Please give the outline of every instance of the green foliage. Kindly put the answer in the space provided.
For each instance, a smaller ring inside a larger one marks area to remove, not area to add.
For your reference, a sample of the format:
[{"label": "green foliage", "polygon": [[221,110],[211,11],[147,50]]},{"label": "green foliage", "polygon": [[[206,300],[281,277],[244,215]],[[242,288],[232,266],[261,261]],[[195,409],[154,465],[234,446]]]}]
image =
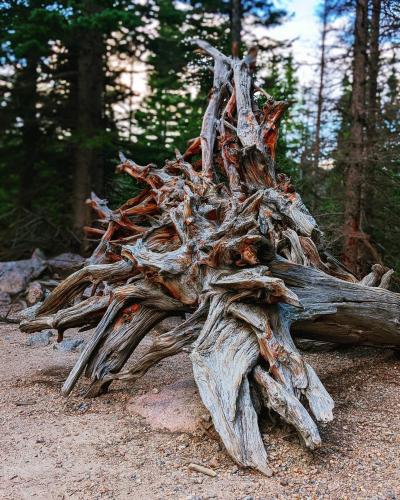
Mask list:
[{"label": "green foliage", "polygon": [[174,147],[184,148],[191,132],[196,136],[199,132],[194,130],[199,123],[199,117],[187,84],[182,77],[186,62],[185,49],[183,45],[184,35],[182,31],[186,16],[184,11],[177,9],[173,2],[166,0],[158,0],[153,14],[158,26],[157,35],[149,41],[148,48],[151,52],[149,59],[150,68],[149,79],[150,94],[136,114],[137,124],[141,132],[138,137],[138,144],[134,147],[138,160],[147,163],[153,162],[160,165],[171,153]]},{"label": "green foliage", "polygon": [[[374,165],[372,199],[372,208],[368,222],[370,233],[383,254],[387,264],[394,267],[400,273],[400,259],[398,248],[400,237],[400,107],[400,83],[398,77],[398,64],[395,58],[390,61],[387,80],[383,82],[380,101],[381,109],[377,126],[377,160]],[[384,221],[390,221],[389,225]]]},{"label": "green foliage", "polygon": [[[103,161],[105,182],[113,175],[117,154],[121,144],[113,110],[114,104],[125,99],[128,90],[117,84],[119,74],[110,63],[112,57],[119,58],[123,54],[133,55],[144,50],[142,41],[134,44],[126,42],[135,38],[135,31],[147,22],[146,13],[148,7],[125,0],[40,1],[36,0],[22,0],[3,4],[0,8],[0,59],[5,69],[0,77],[2,87],[0,129],[0,175],[2,179],[0,191],[0,214],[14,213],[25,214],[27,210],[33,217],[41,212],[47,221],[49,251],[56,251],[57,244],[51,241],[52,226],[63,228],[66,235],[71,224],[73,176],[76,146],[96,152]],[[78,99],[78,71],[77,54],[80,48],[82,35],[87,33],[98,34],[99,48],[103,62],[104,79],[103,83],[102,122],[89,136],[83,133],[78,121],[81,112]],[[22,250],[23,254],[29,254],[38,241],[43,248],[42,234],[37,233],[27,240],[27,247]],[[43,225],[32,227],[32,231],[43,232]],[[118,43],[113,39],[117,35]]]},{"label": "green foliage", "polygon": [[[277,149],[276,162],[278,171],[286,174],[290,176],[294,182],[298,183],[300,180],[300,171],[299,167],[300,161],[299,152],[302,141],[302,121],[301,117],[302,109],[301,105],[296,100],[298,93],[298,86],[292,54],[284,57],[274,54],[271,59],[266,64],[265,74],[259,83],[265,90],[277,100],[287,100],[292,102],[292,104],[285,113],[281,121]],[[259,106],[263,105],[266,97],[262,96],[259,99]]]},{"label": "green foliage", "polygon": [[[159,165],[172,154],[175,147],[184,152],[189,140],[198,136],[200,132],[203,112],[207,104],[208,93],[212,87],[212,75],[209,58],[200,58],[189,41],[195,38],[205,39],[228,55],[231,49],[230,24],[230,2],[217,0],[187,1],[185,9],[167,0],[157,0],[153,13],[154,18],[158,26],[157,35],[149,41],[148,48],[151,53],[149,58],[150,70],[149,80],[150,94],[144,101],[136,115],[137,124],[140,131],[137,142],[132,149],[136,159],[144,163],[154,162]],[[277,9],[272,2],[247,2],[242,2],[243,17],[251,16],[253,29],[256,25],[270,26],[279,23],[285,11]],[[291,58],[286,68],[289,72],[293,70]],[[290,80],[287,86],[292,87],[295,83]],[[290,72],[290,79],[295,76]]]}]

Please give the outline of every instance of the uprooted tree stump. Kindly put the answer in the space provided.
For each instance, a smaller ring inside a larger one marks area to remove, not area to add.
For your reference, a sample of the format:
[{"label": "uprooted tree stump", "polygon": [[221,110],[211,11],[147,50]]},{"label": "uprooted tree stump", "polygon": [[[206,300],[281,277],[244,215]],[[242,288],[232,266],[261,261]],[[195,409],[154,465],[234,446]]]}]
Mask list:
[{"label": "uprooted tree stump", "polygon": [[[254,62],[249,55],[243,59],[227,57],[203,41],[195,41],[202,51],[214,58],[214,84],[204,118],[200,137],[192,142],[188,150],[160,168],[150,164],[144,167],[122,157],[118,169],[147,184],[147,188],[114,211],[93,194],[89,201],[104,228],[86,228],[91,235],[101,234],[101,241],[86,266],[63,281],[20,325],[26,333],[54,327],[61,337],[67,328],[97,326],[93,338],[89,341],[63,387],[63,394],[68,395],[83,372],[92,381],[87,395],[95,396],[105,392],[113,380],[135,381],[160,360],[184,350],[190,351],[194,375],[201,397],[228,452],[238,464],[269,473],[267,457],[258,426],[258,413],[266,406],[296,428],[308,448],[313,449],[322,443],[316,422],[331,421],[334,403],[315,372],[296,348],[291,336],[348,344],[400,346],[400,295],[386,290],[392,271],[377,265],[360,281],[323,248],[320,230],[286,176],[275,172],[275,153],[279,120],[290,103],[275,100],[255,85],[252,73]],[[130,369],[122,369],[140,342],[152,328],[168,316],[181,317],[180,325],[157,337],[150,348]],[[255,93],[263,93],[265,105],[259,108]],[[92,284],[90,296],[82,294]]]}]

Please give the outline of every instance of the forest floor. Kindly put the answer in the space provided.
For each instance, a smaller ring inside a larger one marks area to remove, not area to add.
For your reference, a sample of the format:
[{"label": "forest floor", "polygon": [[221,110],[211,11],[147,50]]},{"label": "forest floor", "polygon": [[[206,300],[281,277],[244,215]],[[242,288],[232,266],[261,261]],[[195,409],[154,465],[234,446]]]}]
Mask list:
[{"label": "forest floor", "polygon": [[[392,352],[363,348],[305,354],[336,401],[334,421],[322,429],[323,447],[314,453],[305,450],[291,429],[278,423],[262,423],[262,429],[273,475],[269,478],[253,471],[238,468],[222,449],[197,394],[187,354],[166,359],[130,388],[119,383],[112,386],[109,393],[94,400],[83,399],[83,387],[88,383],[82,380],[69,399],[61,397],[60,388],[79,353],[54,351],[52,343],[45,347],[29,347],[16,325],[0,324],[0,413],[1,439],[0,499],[193,499],[301,499],[306,498],[347,499],[400,499],[400,361],[395,359]],[[215,470],[217,477],[211,477],[191,471],[187,466],[191,463],[202,464]],[[68,336],[88,337],[90,333],[78,334],[71,331]]]}]

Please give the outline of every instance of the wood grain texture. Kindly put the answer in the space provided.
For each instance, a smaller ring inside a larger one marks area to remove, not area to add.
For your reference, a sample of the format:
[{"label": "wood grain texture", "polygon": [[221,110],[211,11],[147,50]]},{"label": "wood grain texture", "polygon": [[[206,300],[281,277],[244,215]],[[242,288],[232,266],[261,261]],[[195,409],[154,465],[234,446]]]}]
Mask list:
[{"label": "wood grain texture", "polygon": [[[147,187],[114,211],[93,193],[87,203],[96,213],[98,227],[85,230],[100,240],[86,266],[63,281],[43,303],[30,309],[21,323],[21,330],[28,332],[55,327],[61,334],[66,328],[96,326],[92,339],[87,344],[61,390],[67,396],[83,373],[91,380],[88,395],[96,396],[108,389],[113,380],[135,381],[161,360],[185,350],[189,352],[199,393],[228,452],[237,463],[270,474],[258,423],[268,409],[296,428],[306,446],[314,450],[321,442],[317,424],[332,421],[334,403],[317,374],[296,347],[292,337],[320,340],[325,343],[400,346],[400,295],[388,290],[393,271],[377,263],[361,281],[325,248],[321,231],[288,177],[281,172],[275,162],[280,119],[290,102],[278,101],[254,84],[255,51],[241,59],[226,56],[204,41],[195,41],[201,53],[214,60],[214,81],[199,137],[194,139],[182,155],[179,151],[160,168],[152,164],[139,165],[121,155],[117,172],[129,175]],[[181,323],[153,340],[151,347],[126,370],[125,364],[141,340],[160,322],[168,316],[181,317]],[[264,102],[254,96],[261,91]]]}]

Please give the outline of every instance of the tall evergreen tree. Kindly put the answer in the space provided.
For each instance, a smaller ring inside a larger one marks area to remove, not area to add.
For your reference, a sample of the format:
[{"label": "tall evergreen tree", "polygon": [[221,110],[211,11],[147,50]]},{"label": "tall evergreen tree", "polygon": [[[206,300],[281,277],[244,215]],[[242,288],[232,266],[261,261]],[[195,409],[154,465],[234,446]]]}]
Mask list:
[{"label": "tall evergreen tree", "polygon": [[[0,154],[0,172],[9,184],[9,189],[0,190],[0,207],[5,210],[18,206],[20,215],[26,209],[34,221],[41,216],[41,224],[30,224],[31,238],[26,237],[22,244],[27,252],[35,245],[46,246],[42,239],[53,227],[68,226],[57,234],[69,235],[68,228],[73,226],[78,233],[87,216],[83,203],[92,188],[102,191],[105,176],[112,165],[106,158],[117,157],[119,139],[108,94],[113,88],[113,101],[116,102],[121,91],[117,85],[118,75],[111,64],[111,54],[115,57],[131,48],[124,45],[123,35],[128,31],[132,36],[138,27],[146,22],[145,12],[147,7],[124,0],[102,0],[96,3],[90,0],[62,1],[57,2],[31,0],[5,3],[1,6],[1,59],[8,71],[4,77],[2,105],[4,113],[1,123]],[[70,225],[65,213],[71,213],[74,208],[74,222]],[[9,175],[10,165],[18,165],[18,171]],[[121,44],[114,44],[117,35]]]},{"label": "tall evergreen tree", "polygon": [[[2,3],[0,21],[1,24],[0,53],[3,66],[7,68],[5,75],[4,90],[2,103],[3,119],[1,123],[1,173],[6,177],[11,164],[17,169],[17,175],[11,178],[16,181],[14,188],[10,191],[3,193],[4,197],[0,205],[9,206],[16,203],[19,209],[25,208],[31,210],[40,187],[43,156],[50,141],[57,141],[53,128],[50,132],[47,102],[48,94],[39,91],[39,86],[48,84],[50,76],[49,59],[53,50],[51,37],[63,30],[65,24],[63,16],[60,12],[49,8],[50,2],[34,0],[28,2]],[[14,203],[8,196],[13,195]]]},{"label": "tall evergreen tree", "polygon": [[136,115],[138,126],[142,132],[139,136],[139,141],[135,148],[135,157],[140,161],[153,161],[157,163],[163,161],[172,147],[185,147],[186,141],[198,133],[197,127],[201,118],[201,109],[187,82],[184,81],[183,74],[187,59],[183,43],[185,36],[183,30],[186,17],[185,11],[177,8],[174,3],[167,0],[158,0],[153,11],[153,15],[157,24],[157,33],[149,40],[148,47],[150,54],[148,61],[150,67],[148,82],[150,93]]},{"label": "tall evergreen tree", "polygon": [[[149,88],[150,93],[136,114],[137,124],[141,132],[133,151],[134,157],[143,162],[155,161],[160,162],[165,159],[167,151],[176,146],[182,150],[186,149],[188,141],[196,137],[201,127],[202,112],[207,103],[208,92],[212,85],[208,62],[199,60],[193,53],[193,47],[189,41],[194,38],[205,39],[226,53],[230,52],[233,39],[238,43],[249,38],[249,25],[250,21],[253,28],[257,25],[270,26],[278,24],[284,16],[284,11],[276,8],[273,2],[251,2],[247,1],[235,2],[220,0],[195,1],[189,0],[178,4],[165,0],[155,0],[153,14],[158,31],[148,45],[151,54],[148,61],[150,66]],[[243,52],[243,47],[238,47],[239,52]],[[235,33],[232,38],[233,25]]]}]

